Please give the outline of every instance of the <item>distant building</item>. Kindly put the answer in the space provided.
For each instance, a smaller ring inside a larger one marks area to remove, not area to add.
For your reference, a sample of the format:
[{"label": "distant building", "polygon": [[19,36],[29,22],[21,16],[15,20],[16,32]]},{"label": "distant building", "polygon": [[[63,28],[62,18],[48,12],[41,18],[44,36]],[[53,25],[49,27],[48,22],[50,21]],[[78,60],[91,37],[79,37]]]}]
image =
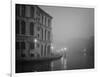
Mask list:
[{"label": "distant building", "polygon": [[37,57],[42,57],[49,56],[51,53],[51,49],[50,51],[52,38],[51,36],[52,32],[51,34],[52,29],[51,25],[52,17],[44,11],[38,6],[34,5],[18,4],[16,4],[16,23],[15,27],[16,25],[15,31],[16,29],[16,54],[15,52],[16,56],[16,60],[21,60],[26,59],[24,60],[39,58]]}]

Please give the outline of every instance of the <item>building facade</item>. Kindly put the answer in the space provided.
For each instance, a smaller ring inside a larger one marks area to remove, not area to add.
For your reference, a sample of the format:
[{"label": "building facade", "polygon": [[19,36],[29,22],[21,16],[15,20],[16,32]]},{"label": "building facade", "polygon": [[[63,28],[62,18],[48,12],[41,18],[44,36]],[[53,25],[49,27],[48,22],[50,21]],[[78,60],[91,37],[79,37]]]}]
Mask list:
[{"label": "building facade", "polygon": [[52,18],[49,14],[42,10],[39,6],[35,5],[18,4],[17,5],[16,3],[16,8],[15,6],[16,12],[16,18],[15,16],[16,20],[15,18],[16,22],[15,24],[16,28],[15,26],[16,36],[15,35],[16,39],[16,46],[15,44],[16,48],[16,60],[21,60],[26,59],[24,60],[36,59],[36,58],[49,56],[51,53],[51,48],[52,36],[52,32],[51,34],[52,29],[51,24]]}]

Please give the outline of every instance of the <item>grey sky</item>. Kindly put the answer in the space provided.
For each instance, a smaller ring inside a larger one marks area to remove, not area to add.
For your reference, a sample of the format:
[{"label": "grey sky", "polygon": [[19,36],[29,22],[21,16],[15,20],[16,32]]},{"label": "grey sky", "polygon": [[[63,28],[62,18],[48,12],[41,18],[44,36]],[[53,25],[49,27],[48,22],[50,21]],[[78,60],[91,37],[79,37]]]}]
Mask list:
[{"label": "grey sky", "polygon": [[48,13],[53,17],[52,23],[52,27],[53,35],[54,42],[65,42],[69,39],[74,38],[90,38],[88,37],[93,36],[94,32],[94,9],[92,8],[78,8],[66,7],[62,7],[46,6],[38,6],[40,7]]}]

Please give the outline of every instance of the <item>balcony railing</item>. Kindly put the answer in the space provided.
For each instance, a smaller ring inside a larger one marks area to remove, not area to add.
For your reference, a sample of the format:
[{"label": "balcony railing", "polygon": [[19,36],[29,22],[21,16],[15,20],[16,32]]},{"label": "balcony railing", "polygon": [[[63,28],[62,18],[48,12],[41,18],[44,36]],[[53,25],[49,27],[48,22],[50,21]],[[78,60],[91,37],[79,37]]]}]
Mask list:
[{"label": "balcony railing", "polygon": [[18,34],[16,36],[16,40],[26,40],[30,42],[31,42],[34,40],[32,39],[36,37],[32,35],[28,35]]}]

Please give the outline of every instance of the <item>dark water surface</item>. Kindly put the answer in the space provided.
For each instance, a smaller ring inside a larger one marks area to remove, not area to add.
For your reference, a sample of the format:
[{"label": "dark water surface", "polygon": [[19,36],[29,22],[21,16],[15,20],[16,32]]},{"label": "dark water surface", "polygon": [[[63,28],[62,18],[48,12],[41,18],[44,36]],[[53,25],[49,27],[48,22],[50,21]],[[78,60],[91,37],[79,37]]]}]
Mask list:
[{"label": "dark water surface", "polygon": [[45,62],[23,62],[21,63],[17,62],[16,65],[16,73],[32,72],[36,72],[49,71],[54,71],[65,70],[80,69],[94,68],[94,57],[90,55],[89,55],[86,53],[81,53],[77,52],[76,54],[76,52],[72,54],[74,54],[74,56],[72,55],[67,54],[69,53],[64,53],[62,57],[60,59],[53,61],[49,62],[51,61]]}]

